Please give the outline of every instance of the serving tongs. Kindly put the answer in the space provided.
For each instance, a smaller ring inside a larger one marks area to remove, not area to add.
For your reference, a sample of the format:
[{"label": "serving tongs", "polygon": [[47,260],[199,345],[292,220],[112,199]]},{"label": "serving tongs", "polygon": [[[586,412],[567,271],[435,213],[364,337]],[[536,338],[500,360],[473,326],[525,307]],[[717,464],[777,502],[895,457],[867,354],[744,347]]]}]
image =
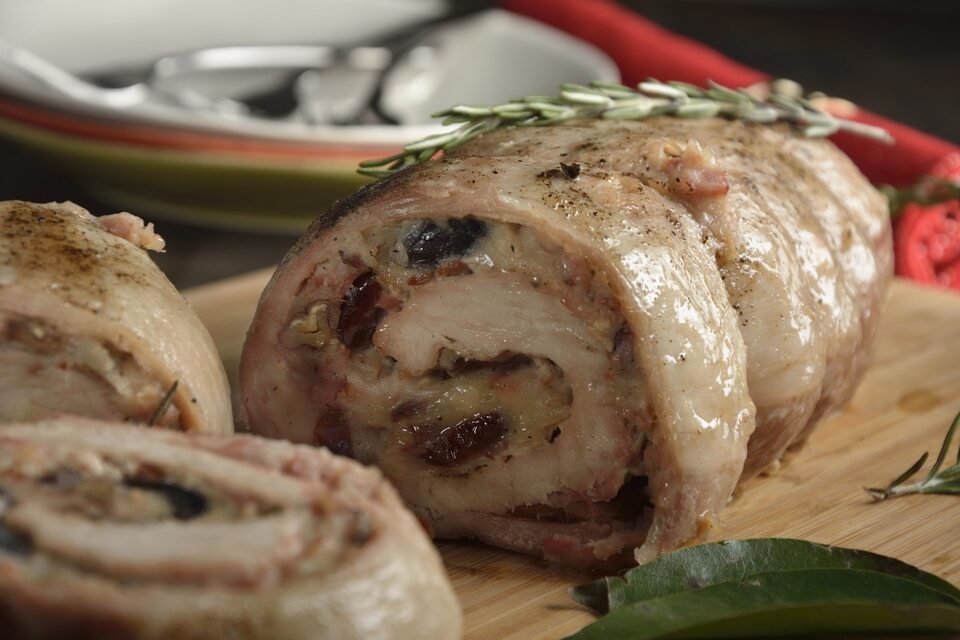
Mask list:
[{"label": "serving tongs", "polygon": [[[381,105],[384,82],[399,60],[406,58],[421,68],[436,59],[436,49],[424,42],[440,26],[466,17],[489,7],[490,1],[467,0],[455,3],[441,15],[411,23],[376,37],[344,45],[252,45],[208,47],[162,57],[133,73],[101,73],[84,78],[69,72],[33,52],[0,39],[0,62],[12,67],[48,88],[74,101],[118,111],[124,111],[148,102],[163,103],[191,111],[211,113],[224,118],[296,119],[310,123],[343,125],[372,123],[399,124]],[[269,86],[240,95],[211,95],[210,88],[227,75],[245,71],[278,71],[283,78]]]}]

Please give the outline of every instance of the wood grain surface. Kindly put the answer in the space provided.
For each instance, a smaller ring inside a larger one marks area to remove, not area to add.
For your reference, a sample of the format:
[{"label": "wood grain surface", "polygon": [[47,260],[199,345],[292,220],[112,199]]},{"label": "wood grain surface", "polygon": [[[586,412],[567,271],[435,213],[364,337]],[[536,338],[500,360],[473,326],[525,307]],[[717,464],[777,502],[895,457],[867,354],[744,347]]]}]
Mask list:
[{"label": "wood grain surface", "polygon": [[[778,474],[748,481],[721,516],[724,528],[713,533],[714,539],[780,536],[860,548],[896,557],[959,583],[960,577],[960,500],[955,496],[909,496],[875,504],[862,487],[885,485],[928,450],[934,458],[953,416],[960,408],[960,295],[929,289],[904,281],[896,281],[882,321],[881,338],[872,366],[848,410],[822,424],[802,449],[789,455]],[[560,638],[580,628],[594,619],[567,597],[567,588],[590,577],[554,571],[542,561],[478,544],[443,542],[439,546],[465,611],[467,639],[510,638],[529,640]],[[191,290],[186,295],[213,334],[234,384],[241,345],[260,293],[270,274],[269,269]]]}]

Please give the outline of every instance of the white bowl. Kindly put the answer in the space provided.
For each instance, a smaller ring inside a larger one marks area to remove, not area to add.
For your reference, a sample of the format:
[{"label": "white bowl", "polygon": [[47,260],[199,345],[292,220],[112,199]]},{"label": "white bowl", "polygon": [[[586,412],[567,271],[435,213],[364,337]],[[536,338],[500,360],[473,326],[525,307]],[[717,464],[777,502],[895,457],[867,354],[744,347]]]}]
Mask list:
[{"label": "white bowl", "polygon": [[[501,10],[490,10],[435,32],[436,64],[421,68],[409,61],[398,66],[385,82],[383,107],[401,117],[402,125],[318,126],[296,121],[233,119],[153,101],[119,111],[63,95],[8,65],[0,64],[0,134],[41,155],[70,174],[103,202],[153,218],[168,217],[198,224],[296,233],[337,198],[347,195],[369,179],[355,173],[359,160],[392,154],[400,145],[437,131],[440,124],[430,124],[429,113],[457,103],[495,103],[526,94],[555,94],[560,83],[618,79],[617,67],[598,50],[551,28]],[[204,47],[246,44],[350,44],[440,13],[446,4],[429,0],[251,0],[5,0],[0,3],[0,38],[29,50],[75,74],[92,74],[145,67],[163,56]]]},{"label": "white bowl", "polygon": [[[10,66],[0,64],[0,93],[75,116],[225,135],[305,143],[375,145],[400,144],[437,130],[428,117],[431,112],[458,103],[495,103],[526,94],[554,94],[561,82],[615,81],[619,78],[615,64],[597,49],[549,27],[502,10],[493,9],[441,28],[430,40],[437,45],[437,64],[419,70],[411,63],[402,64],[386,79],[382,105],[400,118],[403,125],[330,126],[294,121],[228,117],[210,112],[198,112],[153,100],[120,110],[90,104],[63,95]],[[440,14],[445,4],[428,0],[160,0],[64,2],[60,0],[8,0],[0,4],[0,38],[31,51],[75,74],[95,74],[117,70],[143,68],[165,55],[206,47],[245,44],[355,44],[400,26]]]}]

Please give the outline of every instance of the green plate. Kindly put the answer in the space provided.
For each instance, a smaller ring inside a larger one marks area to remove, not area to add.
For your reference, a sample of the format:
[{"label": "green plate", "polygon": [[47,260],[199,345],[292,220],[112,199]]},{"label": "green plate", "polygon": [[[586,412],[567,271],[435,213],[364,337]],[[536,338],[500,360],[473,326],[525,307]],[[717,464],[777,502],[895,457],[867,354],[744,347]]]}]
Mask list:
[{"label": "green plate", "polygon": [[75,177],[94,195],[113,206],[152,218],[165,218],[193,224],[280,233],[299,233],[335,200],[351,193],[370,180],[356,173],[356,159],[241,154],[163,149],[86,138],[54,132],[0,117],[0,135],[15,141]]}]

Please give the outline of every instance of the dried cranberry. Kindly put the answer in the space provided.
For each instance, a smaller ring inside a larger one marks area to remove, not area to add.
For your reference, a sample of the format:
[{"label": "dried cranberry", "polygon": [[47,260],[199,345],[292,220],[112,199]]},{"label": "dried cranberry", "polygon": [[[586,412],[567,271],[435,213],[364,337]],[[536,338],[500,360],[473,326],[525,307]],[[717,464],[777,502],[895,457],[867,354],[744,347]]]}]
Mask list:
[{"label": "dried cranberry", "polygon": [[325,447],[335,454],[348,456],[352,457],[353,453],[351,432],[342,413],[339,409],[329,409],[317,421],[314,428],[314,445]]},{"label": "dried cranberry", "polygon": [[422,447],[421,458],[430,464],[446,467],[453,467],[482,455],[491,455],[505,439],[508,430],[505,418],[498,412],[478,414],[460,421],[454,425],[444,428],[424,441]]},{"label": "dried cranberry", "polygon": [[369,346],[380,315],[379,311],[376,305],[382,291],[382,287],[372,271],[368,271],[355,278],[350,289],[342,299],[340,309],[340,315],[337,326],[337,337],[347,348],[356,349]]},{"label": "dried cranberry", "polygon": [[634,361],[633,346],[634,338],[634,334],[629,325],[623,323],[618,329],[614,336],[613,345],[613,356],[623,365],[632,365]]}]

